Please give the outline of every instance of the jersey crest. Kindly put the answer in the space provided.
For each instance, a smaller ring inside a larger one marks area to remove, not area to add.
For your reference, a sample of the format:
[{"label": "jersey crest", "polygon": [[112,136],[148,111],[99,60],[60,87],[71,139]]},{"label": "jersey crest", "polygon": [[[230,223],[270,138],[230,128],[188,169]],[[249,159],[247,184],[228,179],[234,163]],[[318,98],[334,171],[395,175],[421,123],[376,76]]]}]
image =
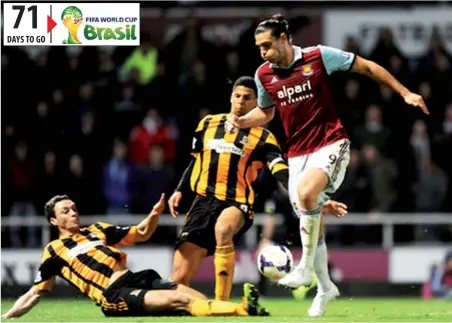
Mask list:
[{"label": "jersey crest", "polygon": [[305,76],[309,76],[313,74],[314,72],[313,68],[312,68],[311,64],[307,64],[303,66],[302,67],[302,74]]}]

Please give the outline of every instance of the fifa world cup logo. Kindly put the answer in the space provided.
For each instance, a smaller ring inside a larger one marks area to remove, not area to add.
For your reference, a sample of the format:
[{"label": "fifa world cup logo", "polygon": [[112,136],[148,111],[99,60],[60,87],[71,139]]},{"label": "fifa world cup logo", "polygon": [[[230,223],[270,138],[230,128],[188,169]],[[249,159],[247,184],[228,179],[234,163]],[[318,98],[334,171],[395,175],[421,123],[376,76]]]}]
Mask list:
[{"label": "fifa world cup logo", "polygon": [[68,36],[67,40],[64,40],[63,43],[68,44],[81,44],[81,43],[78,37],[78,31],[82,24],[83,20],[83,15],[80,9],[74,6],[70,6],[63,10],[61,17],[63,23],[68,30]]}]

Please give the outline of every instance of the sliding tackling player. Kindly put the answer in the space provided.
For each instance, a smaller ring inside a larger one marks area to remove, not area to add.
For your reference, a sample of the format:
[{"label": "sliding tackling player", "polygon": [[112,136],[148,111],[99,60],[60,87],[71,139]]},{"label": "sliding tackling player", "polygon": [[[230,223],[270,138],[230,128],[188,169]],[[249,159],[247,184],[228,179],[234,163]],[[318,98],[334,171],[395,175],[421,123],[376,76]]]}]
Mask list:
[{"label": "sliding tackling player", "polygon": [[[99,222],[86,228],[80,228],[79,214],[75,204],[67,195],[57,195],[45,204],[45,213],[49,222],[59,230],[59,238],[49,243],[44,250],[41,263],[34,284],[29,291],[19,298],[11,309],[0,318],[5,319],[20,317],[33,308],[39,301],[42,296],[51,290],[54,284],[55,276],[59,276],[90,298],[100,307],[105,316],[159,316],[182,315],[205,316],[232,316],[269,315],[258,303],[259,292],[250,284],[245,284],[244,288],[245,296],[241,304],[210,300],[198,291],[176,283],[162,280],[159,274],[153,270],[133,272],[127,268],[127,254],[116,247],[130,245],[148,240],[156,229],[159,218],[164,209],[164,194],[148,216],[136,226],[122,227]],[[152,253],[147,260],[152,263]]]}]

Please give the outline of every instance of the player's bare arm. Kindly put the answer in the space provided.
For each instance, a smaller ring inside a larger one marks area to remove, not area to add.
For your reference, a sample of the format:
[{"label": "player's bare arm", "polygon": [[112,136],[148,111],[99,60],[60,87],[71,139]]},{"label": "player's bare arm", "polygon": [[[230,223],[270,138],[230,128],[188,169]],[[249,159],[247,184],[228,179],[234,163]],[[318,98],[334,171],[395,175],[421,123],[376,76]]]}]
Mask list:
[{"label": "player's bare arm", "polygon": [[155,231],[158,225],[159,218],[163,211],[165,207],[165,194],[162,194],[159,201],[155,204],[152,210],[146,218],[141,222],[137,226],[137,238],[136,242],[141,242],[149,240],[149,239]]},{"label": "player's bare arm", "polygon": [[[234,109],[234,105],[232,106],[231,113],[226,123],[226,130],[230,132],[237,128],[249,128],[261,126],[265,126],[267,124],[274,118],[275,112],[275,106],[272,97],[265,89],[260,80],[258,73],[257,72],[254,78],[255,80],[257,96],[254,101],[252,109]],[[234,103],[234,98],[232,98],[230,103]],[[245,110],[245,113],[239,113]]]},{"label": "player's bare arm", "polygon": [[7,319],[20,317],[30,311],[39,301],[42,295],[46,294],[46,291],[41,291],[35,288],[36,287],[31,287],[28,291],[17,300],[12,308],[6,313],[1,316],[2,319]]},{"label": "player's bare arm", "polygon": [[420,108],[424,113],[429,114],[429,111],[422,97],[419,95],[411,92],[392,76],[386,69],[374,62],[363,58],[358,56],[356,58],[351,70],[353,72],[359,73],[367,76],[390,88],[401,96],[402,96],[405,102],[410,105],[416,107]]},{"label": "player's bare arm", "polygon": [[248,113],[240,117],[232,113],[229,116],[227,122],[231,127],[238,128],[250,128],[259,126],[263,126],[270,122],[274,118],[275,112],[275,107],[274,106],[267,108],[263,109],[259,107],[255,108]]}]

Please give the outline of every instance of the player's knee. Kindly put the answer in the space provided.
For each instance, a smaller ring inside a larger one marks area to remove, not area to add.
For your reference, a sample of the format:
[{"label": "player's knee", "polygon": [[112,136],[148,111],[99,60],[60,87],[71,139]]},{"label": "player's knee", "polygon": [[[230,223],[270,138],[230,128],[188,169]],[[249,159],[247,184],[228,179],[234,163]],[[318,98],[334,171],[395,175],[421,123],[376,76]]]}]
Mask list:
[{"label": "player's knee", "polygon": [[190,303],[190,298],[187,294],[177,291],[173,291],[168,295],[167,302],[168,302],[168,306],[173,309],[177,309],[186,306]]},{"label": "player's knee", "polygon": [[232,225],[228,224],[220,224],[215,227],[215,236],[217,241],[217,245],[223,245],[232,242],[235,231],[235,230]]},{"label": "player's knee", "polygon": [[316,207],[317,205],[318,197],[319,193],[312,187],[308,186],[302,186],[304,187],[299,187],[298,192],[299,199],[302,206],[307,209],[311,209]]}]

